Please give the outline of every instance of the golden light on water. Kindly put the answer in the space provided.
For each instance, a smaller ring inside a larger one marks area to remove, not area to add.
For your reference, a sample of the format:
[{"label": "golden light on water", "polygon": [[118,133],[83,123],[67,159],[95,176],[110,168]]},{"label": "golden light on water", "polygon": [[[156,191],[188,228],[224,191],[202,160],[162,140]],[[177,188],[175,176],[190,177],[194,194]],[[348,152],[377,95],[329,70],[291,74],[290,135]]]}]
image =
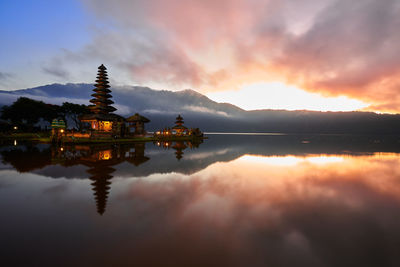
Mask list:
[{"label": "golden light on water", "polygon": [[[310,180],[317,184],[327,181],[334,181],[338,183],[346,183],[349,181],[355,181],[363,183],[377,191],[389,193],[400,197],[399,187],[397,185],[400,172],[396,169],[400,162],[400,154],[392,153],[378,153],[357,154],[321,154],[269,156],[253,155],[248,154],[229,162],[224,162],[216,163],[200,172],[199,176],[212,178],[214,173],[223,173],[225,178],[219,181],[224,184],[229,184],[230,187],[233,182],[236,189],[239,186],[251,187],[251,190],[258,191],[260,187],[264,187],[271,192],[282,192],[278,196],[287,190],[287,186],[295,188],[301,191],[303,187],[308,187],[310,193],[315,192],[322,195],[329,195],[332,189],[328,186],[322,193],[319,187],[310,189],[309,184]],[[253,195],[249,195],[248,198],[253,198]]]},{"label": "golden light on water", "polygon": [[275,157],[256,156],[254,155],[244,155],[239,159],[237,160],[244,162],[260,164],[265,164],[279,166],[293,166],[301,162],[301,158],[295,157],[295,156]]},{"label": "golden light on water", "polygon": [[305,161],[315,164],[325,164],[341,162],[345,159],[344,158],[339,156],[311,156],[306,158],[305,157]]},{"label": "golden light on water", "polygon": [[99,160],[110,160],[112,157],[112,150],[103,150],[105,151],[100,151],[99,154]]},{"label": "golden light on water", "polygon": [[345,159],[341,156],[321,155],[316,156],[312,155],[313,156],[306,156],[302,157],[294,156],[273,156],[269,157],[265,156],[247,155],[243,155],[239,160],[241,161],[260,164],[265,164],[279,166],[293,166],[300,163],[324,164],[341,162]]},{"label": "golden light on water", "polygon": [[307,92],[295,86],[286,84],[281,82],[261,82],[242,86],[239,90],[212,92],[205,94],[211,99],[218,102],[228,102],[247,110],[262,109],[275,109],[298,110],[331,111],[351,111],[360,110],[366,108],[368,104],[356,99],[351,99],[345,96],[331,97],[326,97],[319,94]]}]

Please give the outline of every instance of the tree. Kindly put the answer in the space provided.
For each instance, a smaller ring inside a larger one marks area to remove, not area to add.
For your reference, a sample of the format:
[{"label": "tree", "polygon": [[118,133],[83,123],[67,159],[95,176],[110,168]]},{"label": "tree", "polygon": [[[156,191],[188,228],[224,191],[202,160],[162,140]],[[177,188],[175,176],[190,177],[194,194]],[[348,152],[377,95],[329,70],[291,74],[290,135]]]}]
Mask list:
[{"label": "tree", "polygon": [[29,130],[32,130],[35,124],[42,118],[50,123],[53,118],[59,116],[61,111],[59,106],[55,105],[47,104],[42,101],[39,101],[24,97],[19,97],[11,106],[2,106],[2,113],[1,118],[10,121],[14,124],[21,125],[26,125]]},{"label": "tree", "polygon": [[79,121],[79,116],[90,113],[89,107],[83,104],[75,104],[67,102],[64,102],[61,107],[61,109],[63,113],[65,118],[70,118],[74,123],[78,130],[82,130],[82,124],[80,120]]}]

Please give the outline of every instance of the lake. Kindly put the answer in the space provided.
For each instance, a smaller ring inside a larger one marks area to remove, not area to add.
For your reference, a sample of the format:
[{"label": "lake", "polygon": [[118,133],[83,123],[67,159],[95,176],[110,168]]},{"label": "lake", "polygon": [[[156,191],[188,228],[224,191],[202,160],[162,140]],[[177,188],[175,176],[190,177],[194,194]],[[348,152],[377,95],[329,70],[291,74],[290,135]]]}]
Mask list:
[{"label": "lake", "polygon": [[396,136],[302,135],[232,135],[211,134],[203,143],[186,142],[59,146],[18,142],[3,142],[0,148],[1,161],[0,166],[0,259],[3,266],[400,266],[400,139]]}]

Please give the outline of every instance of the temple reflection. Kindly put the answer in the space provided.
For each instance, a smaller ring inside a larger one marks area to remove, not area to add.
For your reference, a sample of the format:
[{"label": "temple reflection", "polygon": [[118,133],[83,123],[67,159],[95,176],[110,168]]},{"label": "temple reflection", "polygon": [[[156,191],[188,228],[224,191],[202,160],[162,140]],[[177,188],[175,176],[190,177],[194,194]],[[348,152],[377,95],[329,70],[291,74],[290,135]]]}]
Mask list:
[{"label": "temple reflection", "polygon": [[138,166],[150,159],[144,155],[145,147],[145,143],[136,143],[129,146],[114,145],[80,146],[71,147],[63,148],[65,147],[58,148],[53,146],[52,149],[53,159],[58,162],[62,162],[67,165],[72,162],[74,164],[83,164],[89,168],[86,172],[90,174],[89,180],[94,181],[91,183],[94,196],[96,203],[97,211],[101,216],[105,212],[107,204],[107,200],[110,193],[111,185],[112,173],[117,170],[111,166],[116,165],[125,161],[129,162],[136,166]]},{"label": "temple reflection", "polygon": [[106,210],[107,200],[111,195],[112,177],[125,178],[144,178],[154,174],[173,173],[189,175],[199,172],[216,162],[229,162],[239,158],[252,162],[259,162],[264,164],[281,165],[286,166],[299,161],[303,162],[316,163],[334,162],[342,160],[343,156],[352,156],[369,155],[379,152],[400,153],[400,142],[394,137],[380,137],[380,142],[376,142],[376,137],[313,136],[308,137],[309,143],[303,144],[304,136],[279,136],[275,137],[245,136],[213,136],[204,143],[182,142],[170,142],[111,144],[94,144],[59,146],[53,146],[49,144],[39,144],[18,142],[15,147],[12,141],[0,147],[2,169],[14,169],[20,172],[28,172],[56,179],[90,179],[98,211],[102,215]]},{"label": "temple reflection", "polygon": [[[46,249],[50,258],[46,265],[54,265],[60,255],[66,255],[65,266],[73,266],[69,260],[76,251],[82,251],[80,261],[83,266],[122,265],[133,260],[139,266],[163,266],[176,264],[186,266],[236,266],[263,266],[267,263],[277,263],[281,266],[314,266],[320,263],[330,266],[400,266],[396,251],[400,234],[397,219],[400,215],[400,142],[361,142],[357,138],[344,142],[342,136],[335,137],[338,142],[329,142],[333,137],[328,136],[322,141],[310,139],[308,144],[301,143],[305,139],[292,136],[275,138],[261,137],[231,138],[223,136],[208,139],[196,150],[196,143],[151,143],[66,146],[60,147],[40,144],[34,145],[20,143],[16,146],[0,147],[1,160],[0,169],[2,180],[0,185],[3,208],[3,237],[6,249],[13,248],[9,257],[12,261],[22,251],[32,252],[28,258],[36,255],[39,263],[42,259],[32,248]],[[30,173],[18,174],[11,164],[21,171]],[[338,256],[347,260],[342,264],[337,260]],[[43,213],[52,215],[43,220]],[[82,242],[73,242],[81,237]],[[155,253],[162,256],[151,257]]]},{"label": "temple reflection", "polygon": [[189,147],[190,149],[194,149],[199,147],[203,142],[203,140],[198,140],[194,141],[177,141],[173,142],[169,141],[161,142],[159,141],[155,143],[158,147],[161,147],[165,149],[169,149],[171,148],[175,150],[175,156],[178,161],[182,159],[184,154],[184,150]]},{"label": "temple reflection", "polygon": [[150,159],[150,158],[144,155],[145,151],[145,143],[136,143],[133,150],[131,148],[128,153],[129,153],[127,160],[127,161],[136,166],[138,166],[144,163]]},{"label": "temple reflection", "polygon": [[113,176],[110,174],[116,170],[108,166],[102,166],[97,165],[87,171],[89,173],[93,175],[88,178],[94,182],[92,184],[97,208],[97,212],[101,215],[105,212],[109,191],[111,188],[111,180]]},{"label": "temple reflection", "polygon": [[184,155],[183,149],[184,151],[187,147],[184,142],[176,142],[176,143],[172,148],[176,150],[175,154],[177,159],[180,160],[182,157],[183,159],[183,153]]},{"label": "temple reflection", "polygon": [[[132,166],[129,172],[131,177],[135,177],[135,171],[137,168],[150,160],[149,156],[145,155],[146,147],[146,142],[139,142],[127,144],[96,144],[60,146],[50,145],[41,145],[29,144],[17,146],[1,151],[2,162],[6,164],[11,164],[13,168],[20,172],[34,172],[46,170],[46,166],[52,166],[60,176],[74,178],[73,174],[70,174],[70,170],[64,169],[70,167],[84,167],[84,173],[78,172],[79,177],[90,179],[94,197],[96,203],[97,211],[101,216],[106,211],[107,201],[110,194],[112,179],[117,169],[113,167],[125,162],[129,163],[127,167]],[[183,159],[184,150],[188,148],[193,149],[198,147],[200,143],[184,142],[162,142],[160,143],[155,143],[156,147],[175,150],[175,157],[179,160]],[[156,166],[163,168],[165,167],[156,163],[162,161],[165,165],[166,170],[177,167],[170,163],[168,160],[169,155],[159,155],[153,167],[149,166],[141,170],[137,175],[148,175],[157,171]]]}]

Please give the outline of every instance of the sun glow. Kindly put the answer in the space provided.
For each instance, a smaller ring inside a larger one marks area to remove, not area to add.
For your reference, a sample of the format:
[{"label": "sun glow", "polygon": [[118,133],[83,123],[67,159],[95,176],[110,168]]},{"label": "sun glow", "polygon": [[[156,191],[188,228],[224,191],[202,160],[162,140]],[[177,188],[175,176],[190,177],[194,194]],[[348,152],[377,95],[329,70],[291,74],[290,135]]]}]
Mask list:
[{"label": "sun glow", "polygon": [[368,104],[358,100],[352,99],[345,96],[333,97],[327,97],[314,93],[310,93],[291,85],[287,85],[281,82],[271,82],[269,83],[256,83],[249,85],[242,86],[240,90],[234,91],[229,91],[213,92],[206,94],[210,99],[219,102],[228,102],[238,106],[246,110],[265,109],[305,110],[324,111],[351,111],[360,110],[368,106]]}]

